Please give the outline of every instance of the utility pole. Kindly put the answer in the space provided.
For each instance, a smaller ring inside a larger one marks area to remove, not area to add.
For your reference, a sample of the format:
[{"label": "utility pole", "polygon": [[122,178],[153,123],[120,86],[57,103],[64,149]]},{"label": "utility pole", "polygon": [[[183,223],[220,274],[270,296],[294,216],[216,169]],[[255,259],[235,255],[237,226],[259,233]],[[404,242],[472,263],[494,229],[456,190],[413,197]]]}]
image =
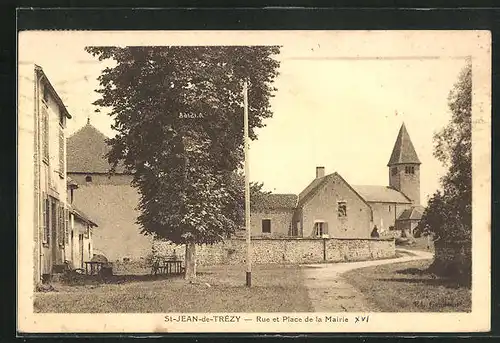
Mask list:
[{"label": "utility pole", "polygon": [[244,111],[244,147],[245,169],[245,220],[246,234],[247,256],[246,282],[246,286],[251,287],[251,263],[252,259],[251,242],[250,212],[250,197],[249,174],[249,156],[248,152],[249,148],[248,119],[248,85],[246,79],[243,85]]}]

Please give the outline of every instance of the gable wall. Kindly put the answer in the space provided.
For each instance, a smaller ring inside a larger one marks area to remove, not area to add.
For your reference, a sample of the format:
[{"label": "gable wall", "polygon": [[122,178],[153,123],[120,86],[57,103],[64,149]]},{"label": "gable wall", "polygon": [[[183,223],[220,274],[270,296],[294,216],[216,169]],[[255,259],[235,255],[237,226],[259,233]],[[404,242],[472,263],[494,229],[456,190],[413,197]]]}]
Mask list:
[{"label": "gable wall", "polygon": [[93,246],[95,253],[101,253],[111,261],[121,260],[127,258],[134,260],[147,257],[151,253],[152,243],[152,239],[140,233],[140,227],[136,223],[139,212],[135,209],[139,203],[139,195],[136,189],[128,185],[100,184],[81,185],[74,192],[74,203],[76,207],[80,209],[94,221],[99,225],[93,229]]},{"label": "gable wall", "polygon": [[[282,210],[279,209],[275,210],[252,211],[250,218],[251,228],[251,232],[253,236],[262,236],[281,237],[289,235],[289,229],[292,222],[293,213],[292,209],[288,210],[284,209]],[[269,234],[262,233],[262,219],[271,219],[271,233]]]},{"label": "gable wall", "polygon": [[[341,238],[366,238],[370,236],[371,209],[345,182],[335,175],[304,205],[302,211],[303,237],[311,237],[314,233],[314,226],[315,220],[321,220],[328,223],[328,233],[330,237]],[[338,201],[347,201],[347,217],[343,218],[338,218],[337,205]]]}]

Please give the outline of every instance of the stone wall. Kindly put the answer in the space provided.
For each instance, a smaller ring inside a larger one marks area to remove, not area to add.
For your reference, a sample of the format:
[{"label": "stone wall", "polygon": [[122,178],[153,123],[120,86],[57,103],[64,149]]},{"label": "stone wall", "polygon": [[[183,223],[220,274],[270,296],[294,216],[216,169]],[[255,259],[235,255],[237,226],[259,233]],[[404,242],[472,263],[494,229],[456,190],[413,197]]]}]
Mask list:
[{"label": "stone wall", "polygon": [[[252,238],[253,263],[260,264],[287,263],[313,263],[334,262],[357,261],[395,257],[395,246],[394,239],[340,239],[336,238],[320,239],[290,238]],[[196,252],[198,265],[237,264],[243,264],[246,260],[246,240],[235,238],[213,245],[199,245]],[[153,255],[168,257],[175,255],[178,259],[184,260],[185,247],[162,241],[154,241],[153,246]]]}]

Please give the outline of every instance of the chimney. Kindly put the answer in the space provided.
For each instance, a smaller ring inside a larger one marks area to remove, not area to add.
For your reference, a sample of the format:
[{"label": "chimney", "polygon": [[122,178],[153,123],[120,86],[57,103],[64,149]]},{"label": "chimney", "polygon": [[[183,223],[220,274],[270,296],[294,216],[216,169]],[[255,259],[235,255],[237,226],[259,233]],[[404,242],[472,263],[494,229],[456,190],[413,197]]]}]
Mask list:
[{"label": "chimney", "polygon": [[325,167],[319,166],[317,167],[316,168],[316,178],[321,178],[325,176]]}]

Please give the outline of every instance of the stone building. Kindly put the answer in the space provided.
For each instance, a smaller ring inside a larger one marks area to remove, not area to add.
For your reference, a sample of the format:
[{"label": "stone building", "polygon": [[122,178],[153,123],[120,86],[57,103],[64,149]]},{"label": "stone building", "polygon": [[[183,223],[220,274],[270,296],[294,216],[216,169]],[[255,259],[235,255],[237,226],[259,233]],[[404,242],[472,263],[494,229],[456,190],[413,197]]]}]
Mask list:
[{"label": "stone building", "polygon": [[403,123],[398,135],[388,164],[389,172],[389,186],[367,185],[350,185],[339,173],[325,174],[325,167],[316,167],[316,178],[297,196],[290,194],[272,194],[261,197],[261,204],[257,204],[251,214],[251,228],[253,236],[276,237],[283,236],[306,237],[367,238],[375,226],[383,233],[406,231],[411,234],[421,218],[423,212],[420,203],[420,162],[405,126]]},{"label": "stone building", "polygon": [[[18,192],[19,199],[18,226],[22,235],[25,229],[33,228],[33,245],[20,244],[20,258],[29,254],[23,254],[23,249],[30,248],[33,254],[33,269],[34,285],[50,279],[51,276],[64,268],[66,263],[76,266],[82,264],[76,260],[81,256],[86,259],[90,256],[82,254],[73,239],[73,232],[83,225],[87,234],[85,245],[91,248],[91,228],[98,226],[68,201],[67,188],[71,183],[67,179],[66,141],[65,137],[67,120],[72,118],[65,105],[41,67],[30,62],[20,62],[18,69],[19,76],[18,89],[18,164],[19,175]],[[90,255],[91,250],[87,250]]]},{"label": "stone building", "polygon": [[123,260],[138,260],[146,257],[151,253],[152,239],[140,233],[140,227],[136,223],[138,215],[137,206],[139,202],[139,192],[131,186],[132,175],[119,165],[113,175],[109,173],[111,166],[105,156],[109,149],[106,136],[95,128],[88,120],[86,125],[69,137],[67,143],[67,162],[68,176],[78,184],[78,195],[74,200],[74,205],[99,223],[99,229],[93,233],[93,253],[105,255],[110,261]]}]

